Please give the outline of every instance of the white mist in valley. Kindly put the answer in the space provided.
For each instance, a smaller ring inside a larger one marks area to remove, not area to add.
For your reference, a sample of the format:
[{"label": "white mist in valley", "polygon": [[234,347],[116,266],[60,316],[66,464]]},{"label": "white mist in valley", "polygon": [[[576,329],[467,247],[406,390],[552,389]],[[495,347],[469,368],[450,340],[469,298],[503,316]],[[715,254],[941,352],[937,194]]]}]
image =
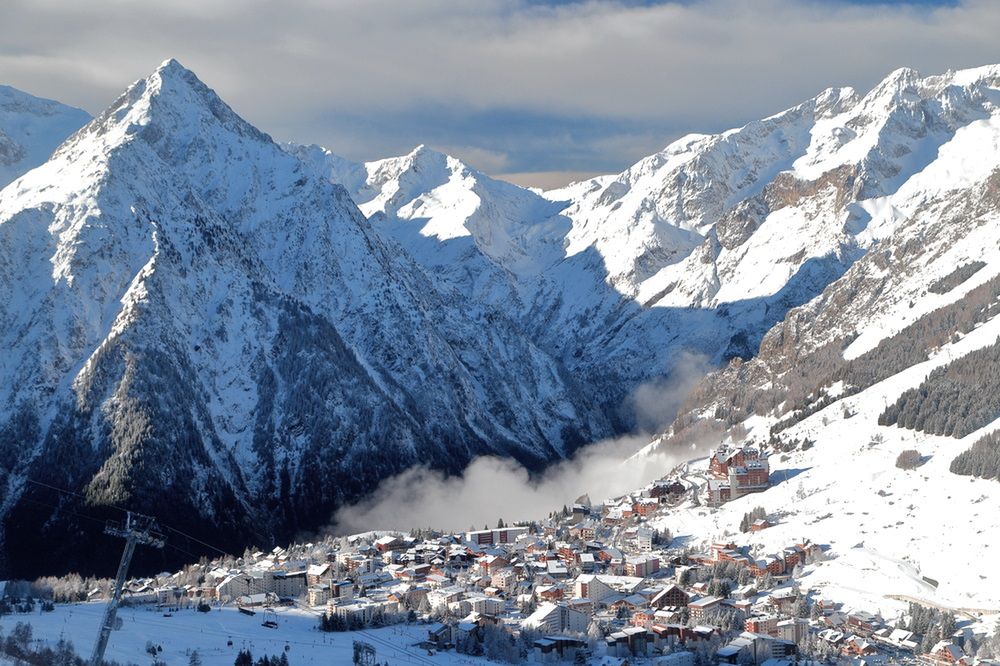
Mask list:
[{"label": "white mist in valley", "polygon": [[598,442],[579,449],[572,458],[558,462],[534,477],[522,466],[510,459],[487,456],[474,459],[460,475],[449,476],[426,467],[415,467],[382,482],[374,494],[354,505],[340,509],[334,516],[334,530],[340,534],[421,527],[456,530],[493,525],[501,518],[507,521],[537,519],[587,493],[595,501],[626,493],[668,473],[676,465],[696,456],[704,442],[687,442],[686,446],[668,451],[647,447],[652,437],[672,420],[684,398],[694,386],[711,368],[706,357],[685,352],[679,356],[668,379],[641,386],[626,402],[641,430],[638,434]]}]

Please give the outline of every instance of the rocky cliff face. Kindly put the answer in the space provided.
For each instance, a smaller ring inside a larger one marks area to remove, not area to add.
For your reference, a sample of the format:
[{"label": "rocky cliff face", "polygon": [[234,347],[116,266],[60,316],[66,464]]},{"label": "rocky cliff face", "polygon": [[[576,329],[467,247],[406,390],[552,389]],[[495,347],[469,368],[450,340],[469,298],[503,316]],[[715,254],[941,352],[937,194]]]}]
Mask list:
[{"label": "rocky cliff face", "polygon": [[[89,564],[102,558],[61,537],[78,529],[84,506],[125,505],[228,545],[291,535],[326,524],[336,506],[372,490],[381,478],[417,463],[456,471],[477,454],[510,455],[535,468],[611,431],[608,421],[592,408],[560,362],[537,347],[501,312],[486,311],[452,291],[439,291],[405,253],[370,227],[343,189],[318,176],[238,116],[190,72],[170,60],[59,148],[51,160],[0,192],[0,336],[11,353],[1,361],[0,410],[4,531],[8,570],[22,574]],[[36,480],[80,492],[86,501],[69,499],[27,480]]]}]

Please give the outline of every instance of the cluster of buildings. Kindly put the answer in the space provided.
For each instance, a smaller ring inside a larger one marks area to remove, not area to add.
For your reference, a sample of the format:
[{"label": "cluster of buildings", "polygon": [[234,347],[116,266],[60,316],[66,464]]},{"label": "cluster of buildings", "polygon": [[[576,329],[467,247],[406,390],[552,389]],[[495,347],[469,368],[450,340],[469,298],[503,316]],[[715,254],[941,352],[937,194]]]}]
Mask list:
[{"label": "cluster of buildings", "polygon": [[[657,657],[657,663],[688,666],[698,663],[768,664],[805,663],[802,646],[821,646],[825,656],[865,661],[880,655],[917,657],[920,637],[884,624],[881,619],[863,611],[848,611],[822,599],[804,599],[794,579],[798,568],[822,553],[822,547],[803,538],[767,554],[730,542],[712,543],[704,553],[672,547],[669,536],[651,528],[648,518],[689,496],[694,488],[680,479],[663,479],[629,495],[592,506],[585,498],[543,522],[454,533],[372,535],[246,554],[238,560],[206,567],[197,583],[156,585],[151,581],[132,581],[130,601],[173,605],[183,603],[231,604],[243,608],[293,603],[338,620],[343,629],[403,620],[427,622],[427,650],[467,649],[492,626],[529,642],[531,659],[542,664],[603,655],[614,658]],[[768,482],[767,456],[753,449],[721,447],[710,459],[709,470],[720,502],[763,489]],[[956,640],[945,640],[919,659],[935,665],[973,663]]]}]

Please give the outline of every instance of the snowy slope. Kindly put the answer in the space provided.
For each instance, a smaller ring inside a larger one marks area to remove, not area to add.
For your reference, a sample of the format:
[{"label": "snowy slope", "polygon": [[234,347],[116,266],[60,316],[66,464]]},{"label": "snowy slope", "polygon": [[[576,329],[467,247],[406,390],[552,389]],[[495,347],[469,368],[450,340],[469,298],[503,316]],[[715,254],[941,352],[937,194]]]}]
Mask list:
[{"label": "snowy slope", "polygon": [[[817,297],[791,312],[765,336],[756,359],[731,366],[704,379],[672,428],[656,443],[661,446],[682,443],[699,433],[721,432],[738,423],[748,429],[747,438],[776,448],[781,441],[812,440],[814,445],[771,454],[773,475],[779,482],[766,492],[731,502],[718,509],[691,507],[662,520],[671,530],[707,541],[728,536],[753,544],[762,555],[803,537],[831,545],[830,560],[807,569],[804,585],[850,606],[879,608],[892,620],[905,608],[904,597],[976,613],[1000,613],[1000,576],[983,558],[993,549],[1000,525],[993,509],[1000,500],[1000,483],[952,474],[950,462],[983,434],[1000,428],[1000,414],[964,438],[938,436],[900,427],[879,425],[879,415],[905,391],[919,386],[933,370],[1000,341],[994,284],[1000,274],[1000,121],[994,102],[1000,98],[998,68],[993,67],[922,79],[909,70],[899,71],[869,95],[854,116],[814,130],[814,136],[833,136],[833,126],[855,128],[857,145],[846,142],[837,150],[806,153],[793,167],[802,176],[850,161],[861,166],[863,200],[846,205],[847,222],[866,253]],[[759,505],[776,514],[779,524],[760,533],[736,536],[742,514]],[[911,472],[896,467],[896,456],[905,449],[919,450],[924,463]],[[1000,388],[987,378],[977,389],[994,395]],[[976,271],[955,278],[957,268],[977,266]],[[938,409],[960,412],[964,405],[947,404]]]},{"label": "snowy slope", "polygon": [[90,116],[85,111],[64,105],[54,101],[35,97],[11,87],[0,85],[0,189],[24,173],[46,161],[58,145],[90,120]]},{"label": "snowy slope", "polygon": [[[1000,335],[1000,320],[994,320],[930,359],[855,396],[837,402],[782,433],[787,438],[810,438],[816,442],[811,449],[772,455],[772,478],[779,482],[764,493],[735,500],[718,509],[689,506],[659,520],[657,524],[706,544],[723,538],[750,545],[759,556],[770,554],[804,538],[830,546],[827,561],[808,567],[801,584],[818,595],[858,608],[879,610],[892,621],[906,610],[907,602],[892,598],[903,596],[953,609],[966,609],[977,614],[1000,614],[1000,574],[983,559],[993,548],[1000,524],[993,508],[1000,502],[1000,483],[957,476],[948,471],[951,460],[981,435],[981,431],[959,440],[877,425],[878,414],[904,390],[920,383],[931,369],[978,347],[994,343]],[[762,505],[778,524],[761,532],[741,535],[738,527],[744,514]],[[895,466],[898,454],[905,449],[916,449],[929,460],[912,472]],[[756,420],[749,436],[767,439],[769,420]],[[706,461],[692,463],[693,468],[707,467]],[[845,419],[845,406],[854,415]]]},{"label": "snowy slope", "polygon": [[[353,659],[353,641],[362,640],[374,646],[379,660],[402,666],[495,664],[483,658],[442,651],[429,658],[426,650],[415,648],[414,644],[427,638],[428,624],[401,625],[358,632],[321,633],[317,629],[319,615],[295,608],[277,607],[276,612],[278,629],[261,628],[261,614],[249,617],[230,606],[207,613],[200,613],[192,609],[173,612],[169,618],[149,608],[121,608],[118,613],[123,625],[111,635],[106,654],[108,659],[121,663],[144,663],[150,659],[145,650],[148,641],[163,648],[157,659],[168,666],[188,666],[191,651],[196,650],[205,666],[232,666],[238,652],[248,648],[256,660],[264,656],[277,656],[287,651],[289,662],[298,666],[337,664],[350,664]],[[0,618],[0,627],[8,634],[20,621],[32,624],[34,638],[52,647],[62,638],[71,642],[78,655],[89,658],[104,607],[103,603],[59,604],[53,612],[28,616],[8,615]]]},{"label": "snowy slope", "polygon": [[125,504],[153,515],[172,516],[194,531],[236,545],[325,526],[337,505],[371,491],[380,479],[416,463],[457,471],[477,453],[508,454],[533,467],[568,454],[576,445],[611,433],[609,425],[572,384],[559,362],[538,348],[501,315],[480,322],[461,295],[437,290],[410,259],[372,229],[342,188],[330,184],[240,118],[189,71],[169,60],[56,151],[52,160],[0,191],[0,338],[11,352],[0,359],[0,453],[3,457],[4,546],[12,570],[26,572],[100,562],[100,553],[61,553],[47,546],[73,530],[75,505],[38,486],[25,485],[26,477],[83,492],[89,504]]}]

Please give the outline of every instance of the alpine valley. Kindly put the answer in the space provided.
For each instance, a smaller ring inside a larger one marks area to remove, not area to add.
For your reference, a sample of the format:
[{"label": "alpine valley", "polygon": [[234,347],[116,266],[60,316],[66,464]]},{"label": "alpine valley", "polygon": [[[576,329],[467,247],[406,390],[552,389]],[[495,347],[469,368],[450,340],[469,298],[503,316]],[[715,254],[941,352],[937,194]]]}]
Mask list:
[{"label": "alpine valley", "polygon": [[[750,438],[785,455],[775,466],[825,489],[777,535],[785,539],[834,504],[861,501],[835,482],[849,450],[862,465],[882,465],[891,487],[900,433],[921,437],[935,495],[1000,495],[949,471],[949,463],[1000,417],[997,299],[1000,294],[1000,65],[930,76],[899,69],[867,93],[836,87],[781,113],[720,134],[685,136],[624,171],[545,192],[517,187],[423,146],[402,157],[355,164],[319,146],[281,145],[243,120],[193,74],[172,59],[132,86],[98,117],[0,87],[0,513],[0,578],[75,570],[108,573],[120,543],[94,537],[90,521],[122,506],[160,518],[186,533],[232,550],[284,541],[326,525],[337,508],[371,494],[380,480],[419,464],[457,473],[478,455],[509,456],[536,472],[602,438],[655,428],[650,449]],[[676,421],[668,404],[659,419],[635,412],[632,398],[642,387],[667,383],[679,361],[693,353],[716,369],[690,393]],[[752,501],[797,504],[784,481]],[[741,499],[715,517],[720,533],[748,505]],[[839,449],[848,436],[865,447]]]}]

